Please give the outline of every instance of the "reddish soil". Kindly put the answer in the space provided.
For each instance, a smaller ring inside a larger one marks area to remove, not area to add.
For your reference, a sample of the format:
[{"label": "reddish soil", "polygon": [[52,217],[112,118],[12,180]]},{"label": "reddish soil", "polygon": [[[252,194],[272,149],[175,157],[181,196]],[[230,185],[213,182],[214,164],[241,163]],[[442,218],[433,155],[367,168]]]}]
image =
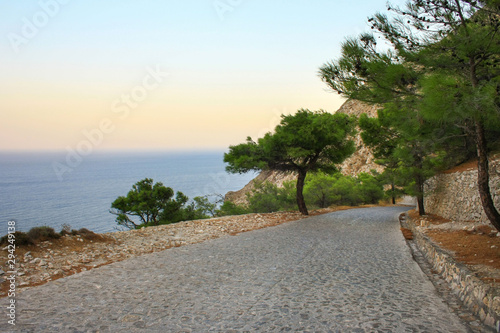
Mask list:
[{"label": "reddish soil", "polygon": [[477,265],[479,264],[489,266],[500,270],[500,237],[495,236],[490,236],[491,233],[473,232],[461,230],[448,232],[436,231],[430,231],[427,233],[436,243],[445,248],[454,252],[456,259],[464,263],[471,265]]},{"label": "reddish soil", "polygon": [[449,174],[459,172],[470,171],[468,170],[473,170],[477,169],[477,160],[473,160],[466,162],[447,170],[442,173]]},{"label": "reddish soil", "polygon": [[401,228],[401,230],[405,239],[408,240],[413,240],[414,236],[411,230],[406,228]]},{"label": "reddish soil", "polygon": [[[483,265],[491,268],[500,270],[500,238],[492,227],[486,225],[482,225],[469,230],[428,230],[426,233],[434,242],[444,249],[450,251],[456,260],[468,265],[474,271],[474,266]],[[431,224],[437,225],[445,223],[450,221],[438,216],[429,215],[424,218]],[[412,220],[417,222],[421,219],[415,211],[411,211],[409,214]],[[484,277],[485,281],[500,283],[500,280]],[[482,274],[478,274],[480,278]]]}]

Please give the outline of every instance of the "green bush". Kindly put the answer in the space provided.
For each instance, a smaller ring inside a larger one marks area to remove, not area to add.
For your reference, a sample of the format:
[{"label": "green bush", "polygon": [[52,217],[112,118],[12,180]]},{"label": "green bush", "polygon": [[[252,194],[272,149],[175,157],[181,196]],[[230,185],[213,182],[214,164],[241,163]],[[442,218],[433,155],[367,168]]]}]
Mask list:
[{"label": "green bush", "polygon": [[217,216],[241,215],[246,214],[250,212],[248,208],[241,205],[238,205],[234,203],[229,201],[225,201],[217,211]]},{"label": "green bush", "polygon": [[[196,219],[207,218],[213,217],[217,215],[218,207],[220,204],[224,202],[224,196],[217,194],[212,195],[198,196],[193,198],[194,203],[192,203],[195,214]],[[213,199],[209,199],[210,196]]]},{"label": "green bush", "polygon": [[306,178],[306,183],[304,187],[304,192],[305,200],[308,204],[318,208],[326,208],[330,206],[339,202],[341,198],[340,194],[338,194],[334,187],[335,186],[336,178],[330,175],[322,173],[318,173],[316,174],[312,174]]},{"label": "green bush", "polygon": [[360,195],[362,202],[366,204],[375,204],[384,198],[384,194],[385,195],[382,182],[376,177],[367,173],[360,173],[358,176],[358,192]]},{"label": "green bush", "polygon": [[249,204],[249,211],[257,213],[266,213],[279,211],[296,209],[295,189],[294,182],[285,182],[281,188],[270,182],[265,182],[263,183],[256,183],[254,188],[247,196]]},{"label": "green bush", "polygon": [[367,173],[360,173],[357,178],[350,176],[345,176],[339,173],[331,175],[320,173],[310,175],[306,180],[304,191],[304,195],[307,203],[319,208],[325,208],[334,205],[342,205],[355,206],[361,204],[375,204],[384,197],[383,184],[377,178]]},{"label": "green bush", "polygon": [[[331,174],[319,173],[312,173],[306,179],[304,190],[305,202],[315,208],[325,208],[335,205],[342,205],[355,206],[361,204],[375,204],[384,198],[383,182],[377,177],[367,173],[362,173],[357,177],[345,176],[340,173]],[[225,202],[217,212],[217,216],[236,215],[248,213],[264,213],[296,209],[296,190],[295,181],[284,182],[283,187],[279,187],[275,184],[268,182],[256,183],[254,189],[249,193],[247,193],[248,207],[238,206],[231,202]]]},{"label": "green bush", "polygon": [[339,200],[334,204],[339,205],[355,206],[361,204],[362,202],[361,196],[356,178],[349,176],[344,176],[340,174],[335,175],[336,180],[334,184],[334,193],[339,196]]}]

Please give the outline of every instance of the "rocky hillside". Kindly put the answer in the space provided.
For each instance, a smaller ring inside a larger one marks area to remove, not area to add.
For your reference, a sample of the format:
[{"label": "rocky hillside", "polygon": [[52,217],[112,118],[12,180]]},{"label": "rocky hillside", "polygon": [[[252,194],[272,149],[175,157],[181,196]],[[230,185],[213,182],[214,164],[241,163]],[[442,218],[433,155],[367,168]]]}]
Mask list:
[{"label": "rocky hillside", "polygon": [[[359,131],[358,132],[354,139],[357,146],[357,151],[349,158],[340,165],[341,170],[343,174],[348,175],[355,176],[362,172],[369,172],[373,170],[380,172],[384,171],[381,166],[374,163],[374,158],[369,148],[365,147],[363,144]],[[341,106],[337,112],[353,115],[357,117],[364,113],[371,117],[377,117],[378,106],[370,105],[354,100],[348,100]]]},{"label": "rocky hillside", "polygon": [[[358,148],[354,154],[340,165],[341,170],[343,174],[355,176],[361,172],[369,172],[374,169],[380,172],[384,169],[373,162],[373,156],[370,150],[362,145],[361,137],[358,133],[354,139]],[[241,190],[227,193],[225,199],[236,204],[247,204],[246,193],[250,192],[255,186],[255,182],[260,182],[269,181],[280,186],[286,181],[295,180],[296,176],[294,174],[269,171],[262,171],[255,179],[250,182]],[[366,113],[370,117],[377,117],[377,107],[353,100],[347,100],[336,112],[352,115],[359,117],[362,113]]]}]

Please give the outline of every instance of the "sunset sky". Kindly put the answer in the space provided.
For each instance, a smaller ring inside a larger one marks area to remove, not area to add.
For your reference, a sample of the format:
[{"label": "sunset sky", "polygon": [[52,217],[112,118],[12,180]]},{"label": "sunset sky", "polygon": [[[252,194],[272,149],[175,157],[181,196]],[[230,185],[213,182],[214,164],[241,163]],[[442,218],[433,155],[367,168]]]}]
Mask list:
[{"label": "sunset sky", "polygon": [[0,2],[0,111],[0,150],[60,150],[82,148],[89,141],[93,150],[175,150],[220,149],[243,142],[247,136],[258,137],[273,129],[282,113],[292,113],[300,108],[335,110],[344,102],[338,95],[328,91],[317,75],[318,68],[327,61],[338,57],[341,42],[348,36],[353,36],[368,30],[367,17],[385,9],[386,0],[349,1],[345,0],[134,0],[74,0],[4,1]]}]

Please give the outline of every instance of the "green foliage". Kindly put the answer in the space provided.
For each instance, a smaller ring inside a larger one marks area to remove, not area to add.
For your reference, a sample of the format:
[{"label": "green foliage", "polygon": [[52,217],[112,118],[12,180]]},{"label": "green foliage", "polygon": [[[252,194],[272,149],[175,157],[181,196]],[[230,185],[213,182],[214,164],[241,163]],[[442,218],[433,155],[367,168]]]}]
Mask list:
[{"label": "green foliage", "polygon": [[201,196],[203,197],[198,196],[193,199],[194,203],[194,209],[197,215],[202,216],[205,218],[212,217],[213,217],[217,215],[217,209],[218,205],[221,200],[223,201],[223,198],[213,202],[209,200],[209,196]]},{"label": "green foliage", "polygon": [[342,197],[338,192],[335,187],[337,179],[338,179],[337,175],[330,175],[323,173],[316,173],[308,176],[304,189],[304,195],[307,203],[319,208],[326,208],[334,204],[338,204]]},{"label": "green foliage", "polygon": [[120,225],[132,229],[136,229],[145,226],[152,226],[173,223],[185,220],[189,220],[207,217],[196,207],[196,203],[191,205],[187,205],[189,199],[181,192],[177,192],[174,199],[174,191],[170,188],[164,186],[161,182],[155,183],[152,179],[146,178],[133,185],[132,190],[128,192],[127,196],[120,196],[112,203],[110,213],[117,215],[116,222]]},{"label": "green foliage", "polygon": [[358,183],[357,185],[359,194],[362,202],[366,204],[376,204],[384,197],[384,193],[383,186],[382,182],[376,177],[367,173],[360,173],[357,178]]},{"label": "green foliage", "polygon": [[164,203],[159,215],[159,219],[158,223],[152,223],[149,225],[168,224],[178,222],[180,221],[191,220],[195,213],[191,206],[186,209],[184,208],[190,199],[181,192],[177,192],[175,198],[176,199],[170,199]]},{"label": "green foliage", "polygon": [[339,197],[338,201],[333,204],[337,205],[341,205],[354,206],[362,203],[361,196],[359,192],[359,188],[357,187],[357,183],[355,177],[350,176],[336,175],[336,179],[334,184],[334,188],[335,192]]},{"label": "green foliage", "polygon": [[374,154],[375,162],[385,167],[384,178],[391,187],[393,202],[398,194],[395,190],[396,186],[404,187],[406,192],[416,196],[421,214],[425,214],[423,202],[425,180],[432,176],[443,167],[447,153],[455,151],[447,145],[452,142],[450,137],[454,137],[454,129],[424,119],[417,108],[417,101],[412,105],[395,100],[387,103],[378,112],[378,118],[370,118],[365,115],[360,116],[359,124],[362,131],[361,136],[365,145],[371,148]]},{"label": "green foliage", "polygon": [[[154,184],[153,179],[145,178],[132,186],[132,190],[128,192],[127,196],[120,196],[112,203],[110,213],[117,215],[116,222],[120,225],[132,229],[151,224],[155,225],[159,225],[159,216],[173,196],[175,192],[170,188],[166,187],[161,183]],[[135,217],[139,218],[139,221],[133,219]]]},{"label": "green foliage", "polygon": [[355,206],[361,204],[376,204],[384,197],[383,184],[376,177],[366,173],[359,174],[358,177],[347,176],[337,173],[330,175],[322,173],[317,173],[310,176],[307,180],[305,187],[305,195],[307,202],[312,204],[316,207],[321,208],[325,208],[334,205],[342,205]]},{"label": "green foliage", "polygon": [[301,170],[330,172],[335,170],[335,164],[340,163],[355,150],[354,142],[346,138],[354,133],[355,119],[344,114],[331,114],[321,110],[316,112],[301,109],[294,115],[282,115],[282,121],[275,129],[275,133],[268,133],[256,142],[249,137],[246,143],[230,147],[229,152],[224,155],[224,160],[228,165],[225,170],[232,173],[243,173],[251,171],[271,170],[284,171],[297,171]]},{"label": "green foliage", "polygon": [[217,216],[241,215],[250,213],[250,211],[247,207],[235,204],[235,203],[229,201],[225,201],[217,211]]},{"label": "green foliage", "polygon": [[292,210],[296,207],[294,182],[286,182],[283,187],[278,187],[277,185],[269,182],[255,184],[255,188],[249,193],[247,193],[248,203],[249,201],[248,210],[255,213],[266,213],[284,210]]},{"label": "green foliage", "polygon": [[255,189],[253,189],[251,193],[247,193],[247,198],[249,202],[249,211],[256,213],[266,213],[275,212],[281,210],[281,204],[278,198],[278,193],[279,189],[275,184],[268,182],[256,184]]},{"label": "green foliage", "polygon": [[[383,184],[378,178],[366,173],[362,173],[357,177],[345,176],[339,173],[329,174],[319,172],[310,174],[306,180],[304,188],[304,194],[307,204],[317,208],[325,208],[335,205],[346,205],[353,206],[361,204],[376,204],[384,197]],[[268,182],[260,183],[256,184],[255,189],[247,194],[249,205],[245,210],[239,206],[246,213],[250,212],[263,213],[294,210],[295,206],[295,181],[283,183],[283,187],[279,187],[275,184]],[[224,203],[230,207],[235,207],[235,205],[230,203]]]},{"label": "green foliage", "polygon": [[[332,172],[336,170],[335,164],[340,163],[353,153],[355,149],[354,142],[348,138],[354,133],[355,119],[344,114],[332,114],[322,111],[313,112],[302,108],[294,115],[282,115],[281,123],[276,127],[274,133],[268,133],[256,142],[248,137],[246,143],[230,147],[229,152],[224,155],[224,160],[228,165],[225,170],[234,173],[241,173],[260,170],[289,171],[298,173],[296,199],[300,211],[304,214],[308,214],[303,195],[303,187],[307,173],[319,171]],[[268,202],[268,209],[275,209],[274,203]]]},{"label": "green foliage", "polygon": [[386,167],[383,172],[383,173],[377,176],[378,181],[382,184],[387,185],[387,188],[384,193],[384,197],[387,199],[390,199],[393,204],[396,204],[397,199],[406,194],[404,188],[408,186],[407,179],[402,176],[398,171],[397,167]]}]

